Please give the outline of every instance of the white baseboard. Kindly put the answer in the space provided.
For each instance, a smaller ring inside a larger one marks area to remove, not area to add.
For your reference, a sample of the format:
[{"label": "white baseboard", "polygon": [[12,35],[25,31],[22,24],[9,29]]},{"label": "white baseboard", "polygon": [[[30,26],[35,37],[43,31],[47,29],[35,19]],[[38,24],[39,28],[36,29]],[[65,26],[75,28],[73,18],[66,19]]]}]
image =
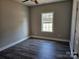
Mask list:
[{"label": "white baseboard", "polygon": [[13,44],[9,44],[1,48],[0,47],[0,51],[2,51],[15,45],[31,37],[27,37],[25,38],[20,40],[12,43]]},{"label": "white baseboard", "polygon": [[70,41],[67,39],[65,39],[53,38],[41,36],[32,35],[29,37],[39,38],[52,40],[57,41],[68,42]]}]

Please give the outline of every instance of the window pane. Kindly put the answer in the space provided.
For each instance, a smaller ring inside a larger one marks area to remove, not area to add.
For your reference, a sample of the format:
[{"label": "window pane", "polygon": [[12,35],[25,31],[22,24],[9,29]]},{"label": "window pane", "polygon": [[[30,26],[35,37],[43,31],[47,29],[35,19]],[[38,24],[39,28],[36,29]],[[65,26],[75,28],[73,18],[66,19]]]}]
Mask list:
[{"label": "window pane", "polygon": [[48,32],[52,32],[52,23],[45,23],[44,25],[43,23],[42,31]]},{"label": "window pane", "polygon": [[42,32],[53,32],[53,13],[43,13],[42,16],[42,27],[41,25]]}]

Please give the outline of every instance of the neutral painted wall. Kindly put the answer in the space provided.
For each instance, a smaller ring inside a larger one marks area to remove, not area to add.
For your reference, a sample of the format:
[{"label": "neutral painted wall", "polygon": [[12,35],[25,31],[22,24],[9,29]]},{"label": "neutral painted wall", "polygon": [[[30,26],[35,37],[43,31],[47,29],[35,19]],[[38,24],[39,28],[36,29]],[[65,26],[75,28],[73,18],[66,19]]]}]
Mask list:
[{"label": "neutral painted wall", "polygon": [[11,44],[25,38],[26,37],[28,37],[28,31],[29,33],[28,28],[28,18],[29,20],[28,15],[28,7],[25,6],[11,0],[0,0],[0,48],[5,46],[9,44]]},{"label": "neutral painted wall", "polygon": [[[72,10],[72,2],[70,1],[66,1],[64,2],[58,2],[50,4],[45,5],[35,6],[31,7],[31,14],[30,19],[31,17],[31,24],[30,22],[31,26],[30,24],[31,27],[30,30],[31,28],[30,32],[31,30],[30,35],[41,36],[54,38],[67,39],[69,40],[70,36],[70,30],[71,20],[71,16],[72,12],[71,14]],[[44,12],[54,12],[54,31],[51,33],[49,33],[41,32],[40,28],[41,30],[41,13],[43,13]]]}]

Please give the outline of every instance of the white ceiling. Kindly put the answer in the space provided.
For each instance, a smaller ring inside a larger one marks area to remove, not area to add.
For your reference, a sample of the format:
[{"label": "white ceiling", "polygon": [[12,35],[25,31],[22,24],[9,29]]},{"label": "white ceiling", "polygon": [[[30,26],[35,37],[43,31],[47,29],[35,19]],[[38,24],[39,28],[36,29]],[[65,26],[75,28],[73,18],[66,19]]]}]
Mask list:
[{"label": "white ceiling", "polygon": [[[42,4],[44,4],[54,2],[65,1],[67,0],[38,0],[39,5]],[[38,5],[34,3],[35,2],[28,1],[24,3],[21,1],[25,1],[23,0],[14,0],[25,5],[29,6]]]}]

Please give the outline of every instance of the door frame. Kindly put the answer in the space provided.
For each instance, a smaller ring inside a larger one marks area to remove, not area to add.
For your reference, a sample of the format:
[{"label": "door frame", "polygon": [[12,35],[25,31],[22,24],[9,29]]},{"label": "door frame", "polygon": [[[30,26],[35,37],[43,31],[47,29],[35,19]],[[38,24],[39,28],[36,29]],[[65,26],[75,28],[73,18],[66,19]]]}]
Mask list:
[{"label": "door frame", "polygon": [[77,16],[78,6],[79,0],[73,0],[73,4],[72,15],[72,16],[71,29],[71,35],[70,40],[70,44],[71,56],[72,57],[75,59],[76,59],[78,58],[74,58],[74,51],[76,54],[76,49],[74,49],[75,47],[75,41],[76,43],[75,39],[76,27]]}]

